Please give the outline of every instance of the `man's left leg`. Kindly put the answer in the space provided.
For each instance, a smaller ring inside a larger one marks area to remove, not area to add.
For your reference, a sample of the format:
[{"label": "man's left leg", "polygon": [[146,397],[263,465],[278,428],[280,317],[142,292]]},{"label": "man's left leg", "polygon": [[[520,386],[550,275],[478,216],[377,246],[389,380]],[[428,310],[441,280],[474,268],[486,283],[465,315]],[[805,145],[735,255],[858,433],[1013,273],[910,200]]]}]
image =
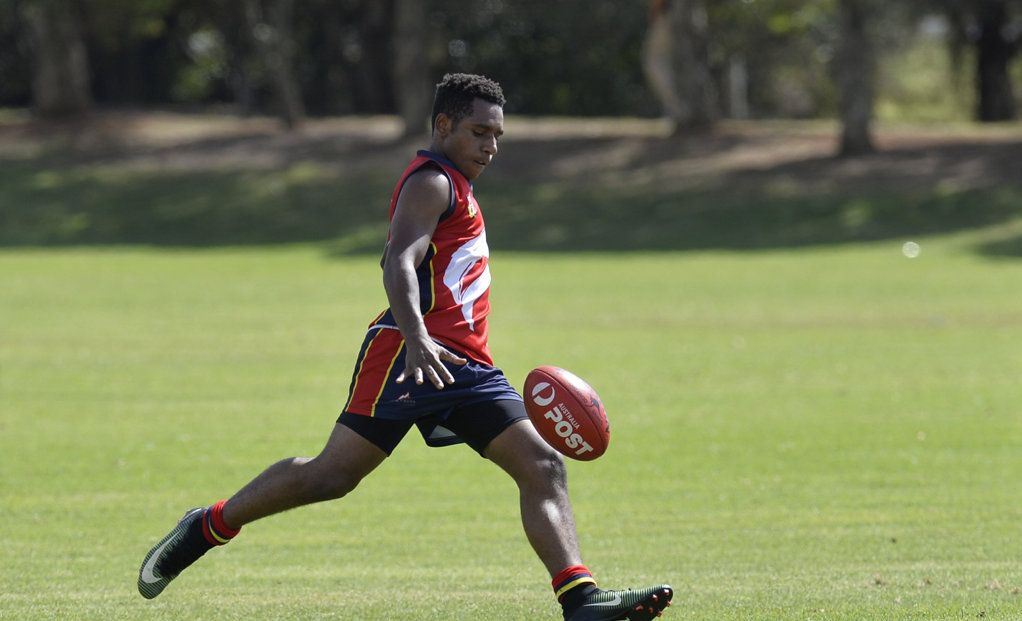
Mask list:
[{"label": "man's left leg", "polygon": [[[646,620],[659,616],[669,604],[674,591],[666,584],[635,591],[612,591],[598,589],[592,575],[581,560],[573,513],[567,491],[566,469],[560,455],[544,442],[524,413],[523,404],[513,401],[496,401],[471,407],[472,412],[459,412],[454,425],[449,425],[485,457],[500,466],[514,479],[519,488],[522,521],[528,540],[553,579],[552,585],[568,621],[612,621],[617,619]],[[476,421],[492,417],[501,430],[491,441]],[[485,442],[481,447],[480,438]]]},{"label": "man's left leg", "polygon": [[497,464],[514,479],[519,488],[522,523],[529,542],[552,577],[565,568],[582,564],[577,538],[574,517],[567,491],[566,468],[559,454],[542,440],[529,421],[523,420],[510,426],[489,444],[482,455]]}]

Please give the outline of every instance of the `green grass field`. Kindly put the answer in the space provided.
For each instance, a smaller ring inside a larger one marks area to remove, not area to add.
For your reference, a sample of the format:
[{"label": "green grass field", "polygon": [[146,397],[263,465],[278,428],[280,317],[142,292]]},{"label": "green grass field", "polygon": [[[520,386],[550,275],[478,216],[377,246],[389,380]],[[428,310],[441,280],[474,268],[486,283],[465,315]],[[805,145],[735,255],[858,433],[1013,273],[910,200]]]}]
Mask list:
[{"label": "green grass field", "polygon": [[[491,347],[514,384],[541,363],[563,366],[591,381],[605,400],[614,428],[610,452],[595,463],[570,463],[570,480],[586,561],[607,587],[669,581],[678,593],[665,619],[712,621],[1022,619],[1022,182],[1022,126],[885,127],[877,136],[882,152],[860,160],[834,160],[832,124],[726,122],[711,135],[665,140],[661,124],[647,120],[510,118],[498,165],[478,184],[493,254]],[[187,508],[228,496],[275,459],[319,451],[346,396],[353,362],[367,323],[385,304],[377,263],[391,183],[417,144],[399,140],[392,119],[320,119],[298,134],[283,134],[265,119],[109,112],[77,126],[35,123],[26,115],[0,115],[0,619],[368,619],[525,621],[560,618],[546,576],[520,529],[512,481],[466,448],[426,449],[414,434],[349,498],[252,523],[235,543],[204,558],[152,603],[139,597],[134,585],[141,558]],[[922,245],[916,259],[901,254],[906,239]]]},{"label": "green grass field", "polygon": [[[919,258],[904,258],[900,239],[848,245],[748,251],[545,254],[494,251],[492,345],[499,362],[515,384],[540,363],[565,366],[591,381],[604,398],[614,428],[611,449],[597,462],[570,464],[570,481],[586,561],[607,586],[636,586],[665,579],[678,589],[668,620],[762,620],[1019,619],[1022,615],[1022,497],[1022,384],[1022,262],[976,252],[1022,234],[1019,222],[923,239]],[[320,243],[273,247],[165,250],[130,247],[0,250],[0,525],[0,619],[558,619],[548,580],[520,530],[514,484],[466,448],[426,449],[414,434],[351,497],[250,524],[235,543],[204,558],[152,603],[137,596],[134,579],[142,556],[188,507],[225,497],[275,459],[318,451],[344,399],[362,329],[384,302],[374,257],[337,255]]]}]

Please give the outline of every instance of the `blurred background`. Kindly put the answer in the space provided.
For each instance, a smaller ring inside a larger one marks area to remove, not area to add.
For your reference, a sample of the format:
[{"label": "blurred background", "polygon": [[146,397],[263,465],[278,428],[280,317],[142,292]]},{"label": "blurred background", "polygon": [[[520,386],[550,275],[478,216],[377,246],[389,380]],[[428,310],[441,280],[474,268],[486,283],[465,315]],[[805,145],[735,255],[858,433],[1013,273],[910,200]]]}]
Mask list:
[{"label": "blurred background", "polygon": [[57,117],[110,108],[221,109],[241,115],[276,114],[291,128],[308,116],[399,113],[411,133],[424,131],[432,83],[445,71],[483,72],[507,85],[510,114],[650,117],[665,113],[684,127],[708,126],[720,118],[841,118],[850,134],[847,149],[863,150],[862,124],[875,113],[880,120],[1013,121],[1022,85],[1022,63],[1016,62],[1022,30],[1022,4],[1016,0],[910,0],[894,3],[875,0],[654,0],[650,2],[493,0],[466,3],[447,0],[5,0],[0,5],[0,107],[31,108],[39,117]]},{"label": "blurred background", "polygon": [[[433,85],[447,71],[479,72],[501,81],[508,97],[509,133],[502,166],[490,173],[495,201],[519,214],[508,217],[506,247],[633,248],[739,247],[881,238],[909,231],[942,231],[1007,219],[1017,213],[1020,126],[1015,121],[1022,92],[1022,0],[653,0],[648,2],[493,0],[465,3],[442,0],[2,0],[0,9],[0,245],[107,243],[211,244],[335,240],[337,251],[365,250],[379,235],[393,173],[426,137]],[[647,231],[618,206],[654,209],[661,226]],[[565,234],[582,208],[594,231]],[[552,211],[559,222],[538,222],[527,214]],[[607,187],[594,191],[593,174]]]}]

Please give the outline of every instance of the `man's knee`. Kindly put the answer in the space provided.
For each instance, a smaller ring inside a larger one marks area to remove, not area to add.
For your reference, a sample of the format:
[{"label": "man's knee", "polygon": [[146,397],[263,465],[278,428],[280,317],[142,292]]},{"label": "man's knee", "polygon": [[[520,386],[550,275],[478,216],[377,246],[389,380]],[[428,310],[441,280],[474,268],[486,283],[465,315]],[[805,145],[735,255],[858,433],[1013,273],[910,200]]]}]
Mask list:
[{"label": "man's knee", "polygon": [[563,488],[567,486],[567,470],[561,455],[552,449],[538,452],[533,458],[528,461],[527,467],[522,470],[522,475],[517,482],[521,485]]},{"label": "man's knee", "polygon": [[308,495],[317,501],[331,500],[341,498],[345,496],[356,488],[364,476],[358,469],[349,466],[327,463],[319,457],[308,461],[303,467],[308,470],[304,481]]},{"label": "man's knee", "polygon": [[307,489],[307,494],[315,501],[330,500],[343,497],[355,489],[362,479],[375,469],[387,456],[385,452],[345,425],[338,423],[320,454],[304,464],[304,483]]},{"label": "man's knee", "polygon": [[520,487],[566,488],[566,469],[561,455],[542,439],[529,423],[513,425],[495,439],[483,454],[509,473]]}]

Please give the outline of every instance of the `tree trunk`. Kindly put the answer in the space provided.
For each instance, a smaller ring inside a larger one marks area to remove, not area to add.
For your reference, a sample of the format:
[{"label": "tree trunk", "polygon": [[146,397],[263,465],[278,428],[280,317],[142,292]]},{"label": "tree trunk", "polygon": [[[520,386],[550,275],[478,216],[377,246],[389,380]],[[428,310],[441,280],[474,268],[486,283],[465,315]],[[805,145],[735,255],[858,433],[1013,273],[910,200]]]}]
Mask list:
[{"label": "tree trunk", "polygon": [[429,78],[426,48],[426,12],[423,0],[397,0],[395,11],[394,52],[394,77],[398,111],[404,125],[403,135],[407,137],[421,135],[427,132],[430,124],[428,119],[431,105],[431,86]]},{"label": "tree trunk", "polygon": [[674,59],[675,37],[675,29],[667,9],[666,0],[652,0],[650,8],[649,22],[642,48],[642,66],[647,84],[661,105],[663,113],[673,121],[677,127],[688,116],[688,107],[679,96]]},{"label": "tree trunk", "polygon": [[245,7],[246,21],[268,70],[272,87],[278,102],[278,113],[288,130],[297,128],[305,119],[305,111],[300,89],[294,71],[294,61],[295,47],[292,31],[294,0],[269,0],[265,20],[260,0],[246,0]]},{"label": "tree trunk", "polygon": [[749,93],[749,75],[748,66],[744,57],[739,55],[729,59],[728,70],[728,111],[731,118],[736,119],[746,119],[750,117]]},{"label": "tree trunk", "polygon": [[709,22],[704,0],[672,0],[668,10],[674,33],[674,58],[683,109],[679,124],[682,128],[706,129],[712,126],[717,117],[717,95],[709,63]]},{"label": "tree trunk", "polygon": [[379,0],[364,0],[358,24],[359,37],[361,48],[361,58],[354,68],[355,82],[357,89],[356,101],[361,110],[371,112],[394,111],[394,57],[391,51],[395,16],[393,3]]},{"label": "tree trunk", "polygon": [[839,39],[832,69],[838,88],[842,130],[840,156],[854,156],[874,152],[871,131],[874,103],[875,53],[867,22],[868,10],[861,0],[839,0]]},{"label": "tree trunk", "polygon": [[224,40],[227,54],[226,62],[227,66],[226,82],[232,93],[239,116],[247,117],[253,114],[256,108],[255,87],[250,68],[253,62],[254,39],[251,29],[238,24],[248,25],[247,8],[243,3],[227,2],[219,2],[211,5],[210,13],[217,28]]},{"label": "tree trunk", "polygon": [[25,16],[31,31],[35,54],[35,68],[32,86],[34,112],[43,117],[60,117],[77,115],[89,111],[92,101],[87,56],[73,4],[64,0],[43,0],[26,5]]},{"label": "tree trunk", "polygon": [[977,119],[983,122],[993,122],[1014,120],[1016,116],[1016,109],[1009,66],[1015,51],[1014,45],[1005,38],[1004,32],[1008,19],[1005,0],[983,0],[978,8],[980,34],[977,42],[978,54],[977,80],[978,100]]}]

